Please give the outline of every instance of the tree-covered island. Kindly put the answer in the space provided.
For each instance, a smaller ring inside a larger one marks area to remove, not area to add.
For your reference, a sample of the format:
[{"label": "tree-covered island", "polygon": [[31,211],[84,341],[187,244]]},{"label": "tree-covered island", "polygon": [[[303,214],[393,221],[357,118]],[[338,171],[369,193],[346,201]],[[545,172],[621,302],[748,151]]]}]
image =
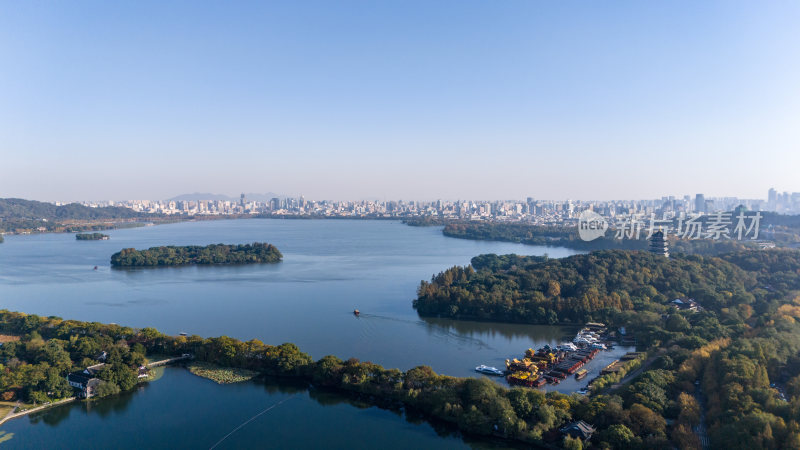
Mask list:
[{"label": "tree-covered island", "polygon": [[77,233],[76,236],[76,240],[108,240],[111,236],[101,233]]},{"label": "tree-covered island", "polygon": [[194,265],[276,263],[282,261],[282,254],[276,247],[270,244],[257,242],[252,244],[213,244],[206,246],[169,246],[155,247],[145,250],[137,250],[133,248],[124,249],[112,255],[110,264],[114,267],[144,267]]}]

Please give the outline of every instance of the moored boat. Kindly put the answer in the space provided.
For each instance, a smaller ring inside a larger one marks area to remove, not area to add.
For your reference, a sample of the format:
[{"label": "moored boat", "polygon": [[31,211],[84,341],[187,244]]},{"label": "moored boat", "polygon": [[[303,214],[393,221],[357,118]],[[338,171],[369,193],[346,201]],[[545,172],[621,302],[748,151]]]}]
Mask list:
[{"label": "moored boat", "polygon": [[483,374],[497,376],[503,376],[504,372],[500,370],[495,367],[483,365],[482,365],[475,367],[475,371]]},{"label": "moored boat", "polygon": [[538,379],[535,372],[521,372],[514,372],[508,375],[506,379],[509,384],[514,385],[529,387],[533,387]]}]

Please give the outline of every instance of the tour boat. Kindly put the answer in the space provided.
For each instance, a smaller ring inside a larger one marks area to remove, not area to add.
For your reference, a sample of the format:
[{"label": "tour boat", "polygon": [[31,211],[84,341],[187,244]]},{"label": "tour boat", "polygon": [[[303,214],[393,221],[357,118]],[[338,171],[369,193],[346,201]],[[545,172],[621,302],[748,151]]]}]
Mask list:
[{"label": "tour boat", "polygon": [[492,367],[484,365],[480,365],[475,368],[475,371],[483,374],[499,376],[503,376],[504,372],[494,367]]}]

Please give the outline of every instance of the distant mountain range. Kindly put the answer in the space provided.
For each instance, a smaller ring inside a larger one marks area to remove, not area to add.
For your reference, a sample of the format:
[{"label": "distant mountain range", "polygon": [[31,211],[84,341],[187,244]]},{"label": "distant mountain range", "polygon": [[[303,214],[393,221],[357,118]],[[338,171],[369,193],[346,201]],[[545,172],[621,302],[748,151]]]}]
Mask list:
[{"label": "distant mountain range", "polygon": [[[196,192],[191,194],[183,194],[167,199],[170,201],[198,201],[205,200],[218,201],[216,200],[225,201],[234,201],[238,202],[240,199],[239,195],[234,197],[222,194],[204,193],[200,193]],[[254,193],[246,193],[245,195],[247,200],[250,201],[266,202],[276,197],[279,198],[285,198],[286,196],[269,192],[264,194]]]}]

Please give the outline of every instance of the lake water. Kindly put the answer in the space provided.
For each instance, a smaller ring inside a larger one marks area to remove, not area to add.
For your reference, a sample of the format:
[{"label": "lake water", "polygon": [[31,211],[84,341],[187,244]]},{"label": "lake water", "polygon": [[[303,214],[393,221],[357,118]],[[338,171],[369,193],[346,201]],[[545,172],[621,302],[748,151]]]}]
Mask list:
[{"label": "lake water", "polygon": [[[227,335],[245,340],[255,338],[272,345],[291,341],[317,359],[330,353],[344,359],[354,357],[405,370],[426,363],[439,373],[457,376],[475,376],[474,367],[481,364],[503,367],[506,358],[521,356],[526,348],[558,343],[576,332],[572,328],[419,318],[411,305],[419,282],[453,265],[467,265],[472,257],[484,253],[548,254],[557,258],[576,253],[568,249],[446,238],[438,227],[410,227],[394,221],[305,220],[250,219],[193,222],[109,231],[109,241],[76,241],[73,234],[9,235],[0,247],[0,307],[35,314],[140,327],[151,326],[171,335],[183,332],[205,336]],[[210,243],[247,243],[257,241],[274,243],[284,255],[284,261],[276,265],[208,266],[127,270],[111,269],[108,262],[112,253],[129,246],[139,249],[162,245],[206,245]],[[110,406],[109,414],[70,412],[54,429],[84,426],[99,420],[114,428],[122,428],[122,416],[118,417]],[[398,443],[411,425],[386,411],[370,413],[373,420],[393,423]],[[625,349],[604,352],[588,366],[594,373]],[[155,401],[151,393],[122,396],[133,405]],[[189,419],[163,425],[185,432],[197,426]],[[46,427],[17,429],[17,443]],[[219,387],[227,392],[257,392],[248,383],[239,387]],[[211,417],[219,412],[212,402],[196,403]],[[568,380],[555,388],[564,391],[577,389],[577,382]],[[23,418],[1,428],[8,430],[33,422]],[[167,398],[184,395],[174,389],[158,395]],[[173,382],[160,380],[145,390],[163,389],[154,385]],[[133,429],[151,426],[141,420]],[[351,313],[355,307],[363,313],[358,318]],[[260,418],[248,427],[259,429]],[[327,410],[318,412],[323,417],[334,413]],[[427,433],[416,428],[415,437]],[[74,412],[82,406],[66,407]],[[274,400],[269,394],[262,403]],[[111,405],[124,400],[107,400]],[[101,402],[92,408],[102,410]]]},{"label": "lake water", "polygon": [[407,418],[401,413],[360,404],[339,395],[282,382],[259,381],[222,385],[191,375],[187,370],[175,367],[166,369],[166,375],[157,381],[143,384],[135,391],[99,401],[74,403],[8,422],[2,426],[3,431],[14,434],[12,439],[2,444],[2,448],[39,449],[53,448],[118,449],[169,448],[208,449],[217,444],[216,449],[265,448],[383,448],[387,449],[487,447],[492,444],[484,442],[466,442],[450,428],[440,425],[436,429],[424,421]]}]

